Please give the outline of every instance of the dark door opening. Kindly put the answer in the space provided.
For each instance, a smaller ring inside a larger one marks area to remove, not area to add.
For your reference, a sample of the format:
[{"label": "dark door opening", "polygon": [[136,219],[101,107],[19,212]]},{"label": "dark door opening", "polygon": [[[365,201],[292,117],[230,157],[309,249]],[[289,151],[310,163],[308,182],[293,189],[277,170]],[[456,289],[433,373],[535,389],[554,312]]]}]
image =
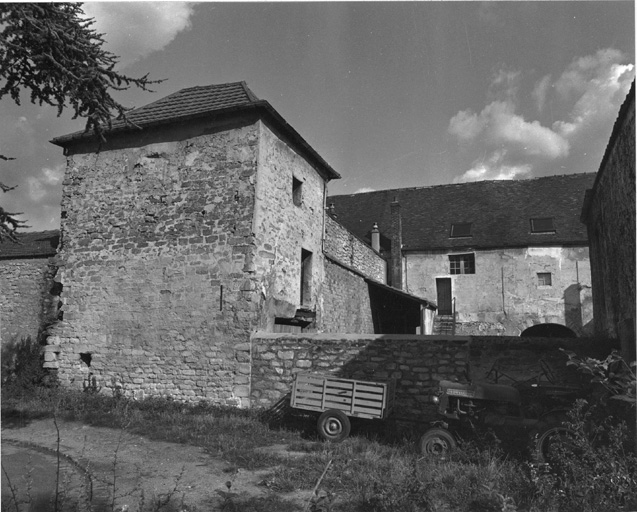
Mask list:
[{"label": "dark door opening", "polygon": [[438,314],[441,315],[452,315],[452,295],[451,278],[436,278]]}]

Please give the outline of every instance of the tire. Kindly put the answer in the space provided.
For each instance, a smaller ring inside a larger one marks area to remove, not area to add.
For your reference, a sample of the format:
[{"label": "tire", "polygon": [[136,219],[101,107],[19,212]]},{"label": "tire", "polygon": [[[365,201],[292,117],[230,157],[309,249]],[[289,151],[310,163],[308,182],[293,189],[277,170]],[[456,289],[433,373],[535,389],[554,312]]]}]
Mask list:
[{"label": "tire", "polygon": [[538,432],[534,441],[534,457],[537,462],[544,463],[549,463],[553,459],[552,452],[552,445],[555,443],[569,443],[569,438],[572,431],[566,427],[565,426],[552,424],[542,429]]},{"label": "tire", "polygon": [[449,431],[443,428],[431,428],[424,433],[419,442],[419,446],[421,454],[427,456],[434,456],[442,458],[446,457],[451,452],[456,449],[457,445],[455,438]]},{"label": "tire", "polygon": [[318,419],[317,426],[319,435],[323,440],[336,443],[341,442],[349,436],[351,428],[351,424],[349,418],[342,412],[338,410],[329,410],[322,413]]}]

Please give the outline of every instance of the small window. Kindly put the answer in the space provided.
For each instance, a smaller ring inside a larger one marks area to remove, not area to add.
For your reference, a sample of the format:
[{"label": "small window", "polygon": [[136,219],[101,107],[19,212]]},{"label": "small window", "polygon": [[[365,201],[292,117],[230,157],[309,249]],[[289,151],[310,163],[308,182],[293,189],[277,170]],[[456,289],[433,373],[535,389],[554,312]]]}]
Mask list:
[{"label": "small window", "polygon": [[292,190],[293,204],[300,207],[302,203],[302,181],[298,180],[297,178],[293,177]]},{"label": "small window", "polygon": [[452,255],[449,256],[450,266],[450,274],[475,274],[475,257],[473,253],[470,254]]},{"label": "small window", "polygon": [[531,233],[555,233],[555,229],[552,217],[548,217],[546,218],[534,218],[530,219],[531,229]]},{"label": "small window", "polygon": [[538,286],[552,286],[552,274],[550,273],[537,273],[538,281]]},{"label": "small window", "polygon": [[312,265],[312,252],[302,249],[301,254],[301,274],[300,293],[301,305],[309,304],[311,300]]},{"label": "small window", "polygon": [[472,235],[471,231],[472,223],[454,223],[451,225],[450,238],[471,237]]}]

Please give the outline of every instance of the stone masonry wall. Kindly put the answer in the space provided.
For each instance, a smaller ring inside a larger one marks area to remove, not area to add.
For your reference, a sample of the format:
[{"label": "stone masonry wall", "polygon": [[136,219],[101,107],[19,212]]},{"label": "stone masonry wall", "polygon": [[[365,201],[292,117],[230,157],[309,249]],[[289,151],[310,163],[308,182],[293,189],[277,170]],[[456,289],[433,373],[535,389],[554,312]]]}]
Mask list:
[{"label": "stone masonry wall", "polygon": [[37,339],[43,327],[56,318],[58,297],[52,294],[53,280],[56,270],[51,264],[49,258],[29,258],[27,259],[14,259],[0,260],[0,339],[2,343],[13,341],[29,336],[33,339]]},{"label": "stone masonry wall", "polygon": [[369,286],[362,276],[326,257],[325,262],[325,279],[323,285],[322,310],[321,324],[319,326],[319,332],[346,333],[354,333],[359,334],[374,333],[374,328],[369,290]]},{"label": "stone masonry wall", "polygon": [[[501,372],[518,379],[525,380],[541,374],[540,358],[546,362],[559,383],[574,382],[579,378],[575,371],[565,365],[566,357],[558,348],[563,348],[592,356],[603,357],[610,351],[609,347],[592,340],[522,338],[512,337],[455,337],[400,335],[341,335],[337,334],[293,335],[273,335],[259,332],[252,336],[252,406],[269,407],[290,392],[294,375],[299,372],[314,372],[364,380],[396,380],[394,419],[406,421],[426,422],[435,418],[436,410],[429,398],[437,389],[437,381],[445,379],[466,381],[466,370],[468,362],[473,381],[484,381],[494,366]],[[500,383],[511,383],[507,378],[500,376]]]},{"label": "stone masonry wall", "polygon": [[325,243],[324,249],[327,254],[338,261],[370,278],[383,284],[387,284],[387,264],[385,260],[369,246],[360,240],[328,215],[326,215]]},{"label": "stone masonry wall", "polygon": [[130,135],[120,141],[114,136],[100,153],[78,153],[68,156],[62,203],[62,236],[58,278],[63,285],[63,318],[48,341],[45,366],[56,368],[62,384],[81,388],[91,382],[106,392],[118,387],[126,396],[170,395],[179,400],[208,400],[218,403],[244,406],[248,404],[250,368],[249,333],[257,327],[260,304],[255,301],[255,282],[251,264],[255,246],[252,231],[259,134],[256,122],[230,127],[188,124],[189,138],[177,130],[143,130],[138,148]]},{"label": "stone masonry wall", "polygon": [[[255,293],[265,301],[267,312],[262,319],[261,328],[270,330],[276,317],[290,318],[294,316],[297,309],[302,306],[317,312],[322,283],[324,278],[322,244],[324,216],[323,206],[325,182],[315,169],[265,123],[259,123],[259,151],[255,209],[252,226],[255,248],[252,264],[256,284]],[[306,267],[308,273],[303,301],[301,297],[301,266],[303,249],[311,254]],[[293,188],[294,179],[300,185],[295,199]]]},{"label": "stone masonry wall", "polygon": [[636,302],[635,279],[635,214],[635,112],[633,91],[624,106],[607,151],[607,157],[600,168],[593,191],[585,220],[587,225],[591,249],[591,261],[596,335],[620,338],[627,358],[635,358],[635,308]]}]

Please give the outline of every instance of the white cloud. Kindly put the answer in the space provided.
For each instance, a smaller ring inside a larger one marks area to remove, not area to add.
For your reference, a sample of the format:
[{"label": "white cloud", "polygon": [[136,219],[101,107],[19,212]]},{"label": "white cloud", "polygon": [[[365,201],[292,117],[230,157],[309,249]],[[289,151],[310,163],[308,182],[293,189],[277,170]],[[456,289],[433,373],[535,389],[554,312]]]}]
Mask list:
[{"label": "white cloud", "polygon": [[369,187],[364,187],[357,189],[354,193],[354,194],[363,193],[373,192],[377,190],[376,189]]},{"label": "white cloud", "polygon": [[529,164],[506,164],[507,154],[505,150],[500,151],[495,151],[488,159],[474,162],[473,167],[454,179],[452,183],[461,183],[488,180],[507,180],[530,177],[533,167]]},{"label": "white cloud", "polygon": [[606,49],[598,51],[595,55],[575,59],[555,83],[555,90],[563,101],[573,102],[568,119],[556,121],[553,126],[554,130],[570,140],[581,139],[598,135],[600,129],[612,124],[635,76],[634,64],[624,64],[625,58],[618,50]]},{"label": "white cloud", "polygon": [[537,82],[532,92],[532,95],[536,102],[537,111],[542,112],[546,103],[548,93],[551,86],[551,76],[547,75]]},{"label": "white cloud", "polygon": [[44,167],[37,176],[31,176],[27,178],[28,194],[29,198],[33,201],[40,201],[51,192],[58,190],[58,186],[61,182],[64,176],[65,165],[59,165],[52,168]]},{"label": "white cloud", "polygon": [[540,120],[528,120],[518,112],[518,92],[521,88],[521,73],[503,70],[496,73],[487,92],[488,103],[478,114],[470,109],[461,111],[450,119],[448,132],[457,138],[463,148],[483,152],[484,158],[474,161],[471,168],[453,181],[459,182],[489,179],[511,179],[530,176],[537,166],[578,154],[583,155],[606,142],[617,114],[635,76],[634,65],[626,62],[626,56],[614,49],[603,49],[592,55],[575,59],[554,82],[549,74],[537,81],[530,92],[538,111],[542,113],[546,104],[550,102],[552,115],[559,112],[561,117],[550,126],[543,126]]},{"label": "white cloud", "polygon": [[42,199],[47,193],[45,188],[41,180],[35,177],[29,177],[27,180],[29,198],[33,201],[38,201]]},{"label": "white cloud", "polygon": [[515,154],[552,159],[567,156],[569,148],[568,142],[549,128],[541,126],[538,121],[529,122],[515,112],[515,105],[509,101],[494,101],[485,107],[480,114],[475,114],[469,110],[460,112],[450,120],[448,132],[466,142],[471,141],[486,147],[491,150],[495,150],[504,146]]},{"label": "white cloud", "polygon": [[46,167],[42,169],[42,174],[43,176],[42,181],[47,184],[51,185],[55,185],[59,184],[62,180],[64,176],[65,166],[63,165],[59,165],[53,168],[48,168]]},{"label": "white cloud", "polygon": [[120,57],[119,67],[123,68],[139,59],[164,48],[181,32],[190,28],[190,19],[193,14],[193,7],[191,3],[185,2],[88,2],[82,5],[86,15],[91,18],[96,18],[93,27],[98,33],[102,33],[106,42],[105,48]]}]

